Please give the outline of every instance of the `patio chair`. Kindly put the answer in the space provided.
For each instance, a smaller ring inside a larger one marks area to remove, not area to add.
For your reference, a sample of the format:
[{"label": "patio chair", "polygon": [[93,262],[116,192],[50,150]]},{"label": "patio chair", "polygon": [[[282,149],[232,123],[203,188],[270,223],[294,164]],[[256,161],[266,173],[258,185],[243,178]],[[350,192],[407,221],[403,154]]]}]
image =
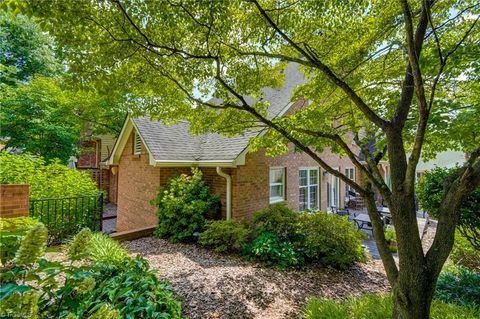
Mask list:
[{"label": "patio chair", "polygon": [[344,208],[346,209],[341,209],[336,211],[336,214],[340,216],[350,216],[350,212],[349,212],[348,208]]}]

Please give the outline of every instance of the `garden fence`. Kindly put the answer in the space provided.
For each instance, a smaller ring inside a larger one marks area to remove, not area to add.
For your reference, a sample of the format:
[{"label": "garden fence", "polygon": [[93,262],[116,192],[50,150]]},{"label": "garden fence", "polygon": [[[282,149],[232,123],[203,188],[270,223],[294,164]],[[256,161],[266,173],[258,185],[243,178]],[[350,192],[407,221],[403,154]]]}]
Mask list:
[{"label": "garden fence", "polygon": [[70,238],[83,228],[87,227],[94,231],[101,231],[102,225],[103,201],[103,193],[96,195],[59,198],[35,199],[30,199],[29,215],[41,221],[47,227],[49,234],[49,244],[63,243]]}]

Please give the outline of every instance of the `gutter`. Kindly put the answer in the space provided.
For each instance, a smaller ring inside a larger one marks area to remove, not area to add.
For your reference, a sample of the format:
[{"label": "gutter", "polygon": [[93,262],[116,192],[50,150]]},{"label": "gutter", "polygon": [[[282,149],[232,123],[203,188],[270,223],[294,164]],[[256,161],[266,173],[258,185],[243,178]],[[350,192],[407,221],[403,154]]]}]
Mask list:
[{"label": "gutter", "polygon": [[227,186],[226,193],[226,221],[230,221],[232,217],[231,206],[232,208],[231,200],[232,196],[231,191],[231,176],[223,172],[221,167],[217,166],[216,169],[217,174],[222,177],[226,179]]}]

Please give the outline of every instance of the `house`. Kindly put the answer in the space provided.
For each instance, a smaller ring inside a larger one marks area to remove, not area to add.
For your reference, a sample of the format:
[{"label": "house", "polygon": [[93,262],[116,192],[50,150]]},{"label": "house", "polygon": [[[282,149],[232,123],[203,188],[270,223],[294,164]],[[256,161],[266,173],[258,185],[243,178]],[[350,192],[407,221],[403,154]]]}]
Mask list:
[{"label": "house", "polygon": [[456,166],[462,166],[466,162],[467,158],[465,153],[458,151],[450,150],[449,150],[436,154],[435,158],[427,161],[421,159],[418,164],[416,170],[416,178],[419,178],[426,172],[437,167],[448,168],[452,168]]},{"label": "house", "polygon": [[117,200],[117,188],[116,167],[113,165],[107,165],[106,162],[113,150],[116,141],[115,136],[110,134],[98,135],[93,136],[87,130],[79,144],[80,153],[76,161],[76,168],[80,170],[84,170],[90,173],[93,179],[97,184],[98,188],[104,191],[106,195],[105,199],[110,202],[116,204]]},{"label": "house", "polygon": [[[284,202],[293,209],[300,211],[311,209],[327,210],[331,206],[344,207],[349,187],[334,176],[321,169],[318,164],[306,154],[295,152],[292,144],[288,153],[277,157],[266,156],[264,151],[249,152],[249,140],[260,132],[251,132],[231,138],[214,133],[208,133],[198,136],[192,136],[189,131],[189,122],[181,121],[175,124],[166,125],[161,121],[153,121],[148,117],[127,117],[108,162],[109,165],[118,165],[117,231],[126,231],[155,225],[158,221],[155,213],[156,209],[149,203],[155,197],[160,186],[165,185],[170,177],[189,172],[192,166],[198,167],[202,172],[205,180],[213,192],[220,194],[221,198],[222,215],[226,218],[238,219],[251,217],[253,213],[273,203]],[[264,89],[265,98],[271,103],[269,114],[273,117],[291,113],[305,105],[305,101],[301,100],[291,103],[289,99],[294,88],[301,83],[302,78],[298,71],[289,66],[286,76],[286,85],[281,89]],[[327,151],[319,155],[325,162],[343,172],[348,176],[358,181],[362,178],[350,160]],[[357,145],[350,145],[357,154],[361,151]]]}]

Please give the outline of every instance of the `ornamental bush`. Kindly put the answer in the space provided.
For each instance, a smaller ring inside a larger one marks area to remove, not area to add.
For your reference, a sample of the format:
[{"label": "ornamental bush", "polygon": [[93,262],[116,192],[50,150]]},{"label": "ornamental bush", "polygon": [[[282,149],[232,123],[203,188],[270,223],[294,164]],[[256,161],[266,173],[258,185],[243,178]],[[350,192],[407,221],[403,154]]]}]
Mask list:
[{"label": "ornamental bush", "polygon": [[162,238],[166,238],[174,242],[194,240],[194,233],[202,231],[205,225],[205,218],[208,213],[219,209],[220,201],[219,196],[210,192],[209,188],[202,179],[202,174],[200,170],[196,168],[192,168],[192,174],[188,175],[184,174],[170,179],[165,187],[161,187],[153,204],[158,205],[158,209],[157,214],[159,218],[159,224],[155,234]]},{"label": "ornamental bush", "polygon": [[362,240],[366,235],[358,230],[352,222],[348,221],[349,218],[323,212],[315,213],[303,213],[299,215],[299,232],[301,232],[303,239],[297,249],[301,252],[305,259],[314,262],[319,262],[324,265],[340,269],[345,269],[351,266],[356,262],[362,262],[366,260],[366,255],[364,247],[362,245]]},{"label": "ornamental bush", "polygon": [[249,225],[244,222],[229,221],[223,220],[219,220],[217,221],[208,221],[205,226],[205,230],[200,234],[198,243],[204,246],[212,248],[217,252],[223,253],[224,252],[235,252],[239,253],[243,251],[244,247],[248,243],[251,232]]},{"label": "ornamental bush", "polygon": [[280,240],[297,241],[299,236],[298,232],[299,214],[286,206],[285,204],[274,204],[253,214],[253,223],[256,233],[260,234],[264,232],[269,232],[275,234]]},{"label": "ornamental bush", "polygon": [[146,260],[140,257],[132,258],[127,255],[121,263],[104,259],[100,262],[93,261],[95,250],[90,247],[113,240],[104,236],[99,240],[95,240],[96,235],[85,229],[74,238],[68,249],[70,258],[59,262],[50,262],[42,258],[46,243],[46,234],[38,234],[46,231],[42,224],[38,224],[35,228],[28,232],[15,258],[1,275],[0,317],[45,318],[79,318],[101,319],[140,318],[167,318],[172,319],[183,318],[181,304],[176,298],[169,284],[158,279]]},{"label": "ornamental bush", "polygon": [[[450,183],[460,168],[442,168],[438,167],[425,173],[420,179],[416,188],[416,192],[421,208],[427,212],[433,217],[438,219],[440,212],[441,201],[444,196],[446,186]],[[480,187],[472,192],[463,202],[460,208],[460,216],[457,229],[461,232],[464,237],[469,240],[476,249],[480,251]]]},{"label": "ornamental bush", "polygon": [[283,269],[288,267],[301,266],[303,263],[303,259],[296,251],[294,245],[290,242],[280,240],[277,235],[266,231],[261,233],[258,237],[254,239],[252,243],[245,247],[245,253],[251,258],[257,260],[271,266],[276,266]]},{"label": "ornamental bush", "polygon": [[0,218],[0,259],[3,264],[12,259],[20,246],[22,240],[25,236],[28,231],[35,226],[38,222],[37,220],[29,217],[16,217],[14,218]]},{"label": "ornamental bush", "polygon": [[70,169],[66,166],[57,162],[47,164],[41,157],[35,158],[28,154],[14,155],[4,151],[0,151],[0,184],[30,184],[30,199],[55,198],[94,195],[99,194],[96,184],[88,173],[78,170]]}]

